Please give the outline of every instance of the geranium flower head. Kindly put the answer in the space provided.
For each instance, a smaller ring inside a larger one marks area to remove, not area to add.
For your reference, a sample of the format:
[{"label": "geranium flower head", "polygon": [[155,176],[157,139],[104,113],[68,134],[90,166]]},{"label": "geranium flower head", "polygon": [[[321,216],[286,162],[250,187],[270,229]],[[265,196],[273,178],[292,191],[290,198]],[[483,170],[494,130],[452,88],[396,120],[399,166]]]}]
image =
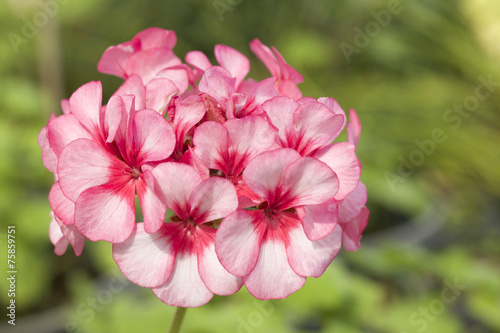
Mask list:
[{"label": "geranium flower head", "polygon": [[303,156],[307,156],[319,148],[327,145],[333,141],[340,133],[345,122],[345,117],[341,114],[335,113],[322,103],[315,101],[307,101],[301,104],[287,97],[279,96],[269,100],[262,105],[262,109],[266,112],[274,126],[278,128],[278,136],[277,141],[280,146],[284,148],[291,148],[296,150]]},{"label": "geranium flower head", "polygon": [[[151,289],[160,300],[172,306],[195,307],[205,304],[215,295],[231,295],[245,285],[251,294],[260,299],[285,298],[302,287],[308,277],[320,277],[342,247],[349,251],[357,250],[369,217],[366,186],[360,181],[361,165],[356,154],[362,126],[355,111],[350,109],[348,126],[345,113],[337,101],[330,97],[313,98],[303,95],[297,86],[304,78],[289,65],[275,48],[266,46],[256,39],[250,43],[250,49],[268,68],[271,76],[260,81],[250,78],[250,61],[242,52],[222,44],[214,46],[215,65],[200,51],[187,52],[184,63],[172,52],[177,40],[175,32],[151,27],[139,33],[129,41],[107,48],[99,62],[98,71],[121,77],[124,81],[103,106],[101,82],[88,82],[61,103],[62,116],[52,115],[37,137],[44,165],[55,177],[49,196],[52,211],[49,236],[57,255],[63,254],[70,243],[76,256],[81,255],[86,239],[113,242],[113,257],[119,268],[130,281]],[[347,127],[347,142],[338,141],[339,134]],[[136,199],[143,213],[136,216]]]}]

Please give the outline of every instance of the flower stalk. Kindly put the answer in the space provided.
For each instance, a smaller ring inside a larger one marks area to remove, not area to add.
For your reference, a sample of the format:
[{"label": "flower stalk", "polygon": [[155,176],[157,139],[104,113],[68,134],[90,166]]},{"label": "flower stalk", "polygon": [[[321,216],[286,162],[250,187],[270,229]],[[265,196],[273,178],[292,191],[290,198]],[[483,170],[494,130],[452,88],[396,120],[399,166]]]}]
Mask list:
[{"label": "flower stalk", "polygon": [[180,332],[180,328],[182,324],[187,308],[183,307],[177,307],[172,323],[170,328],[169,333],[176,333]]}]

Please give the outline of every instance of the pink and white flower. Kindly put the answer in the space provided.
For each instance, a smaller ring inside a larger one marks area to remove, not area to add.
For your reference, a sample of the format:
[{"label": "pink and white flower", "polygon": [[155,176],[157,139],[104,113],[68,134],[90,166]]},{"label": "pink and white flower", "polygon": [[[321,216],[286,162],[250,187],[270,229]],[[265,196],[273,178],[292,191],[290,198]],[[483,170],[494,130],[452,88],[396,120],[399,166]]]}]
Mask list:
[{"label": "pink and white flower", "polygon": [[151,288],[158,298],[169,305],[187,307],[196,307],[207,303],[214,294],[229,295],[239,290],[242,284],[241,278],[229,274],[217,260],[214,243],[216,229],[210,227],[211,222],[225,217],[233,212],[237,207],[237,197],[233,186],[229,181],[215,176],[204,181],[195,170],[189,166],[181,163],[167,162],[159,165],[152,170],[150,181],[161,198],[176,215],[168,223],[164,223],[156,233],[148,234],[144,229],[143,223],[137,223],[130,238],[123,242],[113,246],[113,256],[118,266],[128,279],[141,286]]},{"label": "pink and white flower", "polygon": [[269,117],[273,124],[278,130],[276,142],[282,147],[295,149],[303,156],[311,156],[328,164],[337,175],[340,182],[340,187],[334,200],[342,200],[355,189],[359,182],[360,176],[360,164],[355,152],[355,145],[346,142],[332,143],[341,132],[345,124],[345,114],[334,100],[325,99],[318,101],[311,99],[303,99],[298,102],[286,97],[280,96],[272,99],[263,104],[262,108]]},{"label": "pink and white flower", "polygon": [[93,241],[102,240],[113,242],[120,242],[125,240],[133,230],[135,221],[135,195],[137,194],[143,210],[146,231],[156,232],[161,226],[166,208],[144,181],[144,173],[152,164],[160,162],[168,158],[172,152],[175,145],[174,133],[164,118],[153,110],[143,110],[136,112],[133,108],[133,99],[116,96],[112,97],[106,108],[101,108],[101,85],[96,82],[92,82],[78,89],[70,98],[70,110],[79,123],[91,134],[92,138],[80,138],[69,143],[61,151],[58,162],[57,173],[62,194],[75,203],[74,224],[85,237]]},{"label": "pink and white flower", "polygon": [[200,159],[209,169],[220,170],[225,178],[233,182],[236,187],[240,203],[240,207],[245,207],[252,206],[262,199],[247,188],[241,176],[242,171],[253,158],[259,154],[270,149],[274,146],[275,138],[275,130],[264,118],[257,116],[248,116],[241,119],[231,119],[222,124],[213,121],[205,122],[196,128],[193,139],[195,153]]},{"label": "pink and white flower", "polygon": [[345,117],[341,114],[335,113],[322,103],[315,101],[307,101],[302,104],[282,95],[269,100],[262,105],[262,108],[269,117],[273,125],[278,129],[277,142],[282,148],[291,148],[297,151],[303,156],[308,156],[316,150],[329,144],[339,135],[345,122]]},{"label": "pink and white flower", "polygon": [[242,277],[245,285],[251,294],[260,299],[284,298],[301,288],[308,276],[319,277],[339,251],[341,244],[341,228],[337,227],[334,231],[320,240],[312,241],[307,238],[304,232],[303,222],[294,209],[306,205],[318,205],[332,199],[338,187],[338,180],[334,172],[325,164],[311,157],[302,157],[293,149],[279,149],[260,154],[250,162],[243,173],[243,179],[250,189],[264,198],[266,202],[259,206],[257,210],[238,210],[224,219],[217,232],[215,241],[217,254],[221,263],[230,273]]}]

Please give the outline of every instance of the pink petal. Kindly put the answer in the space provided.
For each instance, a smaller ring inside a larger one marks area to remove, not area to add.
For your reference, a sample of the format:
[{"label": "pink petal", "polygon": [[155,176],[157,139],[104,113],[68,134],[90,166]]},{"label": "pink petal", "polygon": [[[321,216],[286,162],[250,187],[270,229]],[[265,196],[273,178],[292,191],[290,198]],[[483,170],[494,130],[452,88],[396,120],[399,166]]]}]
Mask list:
[{"label": "pink petal", "polygon": [[223,220],[217,231],[215,241],[215,249],[218,257],[221,263],[228,272],[237,276],[244,276],[250,273],[254,268],[258,259],[262,235],[262,231],[260,225],[265,222],[261,211],[255,211],[237,210]]},{"label": "pink petal", "polygon": [[120,96],[112,96],[109,101],[105,110],[101,114],[101,122],[103,129],[104,135],[107,143],[112,143],[115,139],[115,137],[121,123],[122,117],[127,117],[124,102]]},{"label": "pink petal", "polygon": [[357,146],[359,140],[361,129],[361,124],[358,116],[354,109],[350,109],[349,111],[349,115],[350,119],[349,123],[347,126],[347,141]]},{"label": "pink petal", "polygon": [[191,51],[186,54],[185,58],[186,62],[195,68],[200,70],[203,72],[205,71],[212,66],[208,58],[203,52],[199,51]]},{"label": "pink petal", "polygon": [[312,97],[303,97],[295,101],[299,104],[302,105],[304,105],[310,102],[315,102],[319,101],[319,99],[317,100]]},{"label": "pink petal", "polygon": [[304,285],[306,278],[295,273],[288,262],[285,246],[281,241],[275,240],[268,240],[261,243],[259,257],[257,263],[251,273],[243,278],[247,290],[255,297],[262,300],[273,299],[283,299],[300,289]]},{"label": "pink petal", "polygon": [[100,130],[100,116],[102,101],[102,86],[100,81],[92,81],[82,86],[75,91],[69,99],[69,103],[71,112],[85,128],[97,138]]},{"label": "pink petal", "polygon": [[369,214],[368,208],[364,207],[358,217],[348,223],[342,225],[343,231],[342,240],[344,248],[348,251],[355,251],[361,248],[360,240],[362,236],[362,233],[366,227],[368,222]]},{"label": "pink petal", "polygon": [[62,99],[61,102],[61,108],[63,112],[63,114],[69,114],[70,112],[69,103],[69,99]]},{"label": "pink petal", "polygon": [[223,109],[226,109],[226,105],[234,93],[235,91],[235,86],[236,78],[233,78],[229,72],[222,67],[217,66],[213,66],[206,70],[204,74],[200,80],[198,88],[199,88],[200,92],[205,93],[209,95],[214,98]]},{"label": "pink petal", "polygon": [[312,241],[318,240],[323,238],[332,232],[336,226],[338,221],[338,202],[334,200],[330,200],[318,205],[307,205],[301,208],[295,208],[303,225],[304,231],[308,239]]},{"label": "pink petal", "polygon": [[300,225],[289,232],[289,245],[286,250],[289,264],[296,273],[302,276],[308,276],[317,277],[321,276],[340,250],[341,246],[342,228],[338,225],[334,231],[320,240],[312,241],[308,239]]},{"label": "pink petal", "polygon": [[[42,128],[37,136],[37,142],[40,148],[43,148],[43,146],[46,140],[48,140],[47,136],[48,130],[47,126],[46,126]],[[51,119],[53,119],[52,117]]]},{"label": "pink petal", "polygon": [[171,50],[163,48],[154,48],[152,49],[138,51],[131,55],[127,62],[125,67],[126,75],[129,76],[135,74],[139,75],[146,85],[163,69],[181,64],[181,62]]},{"label": "pink petal", "polygon": [[243,173],[243,180],[252,191],[271,202],[274,202],[277,190],[283,185],[285,171],[289,164],[299,159],[300,155],[293,149],[279,149],[273,151],[261,153],[249,162]]},{"label": "pink petal", "polygon": [[[154,189],[150,188],[143,179],[139,178],[136,181],[136,190],[142,210],[143,215],[144,219],[144,228],[147,233],[153,233],[159,230],[162,225],[165,218],[166,210],[166,206],[154,192]],[[146,173],[150,173],[150,171],[146,171]]]},{"label": "pink petal", "polygon": [[135,105],[134,109],[139,110],[146,108],[146,94],[145,87],[143,83],[141,78],[137,75],[131,75],[118,89],[113,95],[114,96],[131,95],[135,96]]},{"label": "pink petal", "polygon": [[203,52],[199,51],[189,51],[185,57],[185,61],[194,68],[192,80],[193,86],[197,80],[202,76],[206,69],[212,66],[207,56]]},{"label": "pink petal", "polygon": [[297,100],[303,96],[297,86],[298,83],[303,82],[303,77],[294,69],[289,65],[286,62],[279,52],[272,46],[272,51],[268,47],[264,45],[257,39],[256,39],[250,43],[251,50],[266,66],[274,78],[277,78],[277,87],[281,95]]},{"label": "pink petal", "polygon": [[161,230],[152,234],[147,233],[144,229],[144,223],[136,223],[131,236],[121,243],[117,243],[113,244],[113,258],[119,268],[129,280],[143,287],[154,287],[159,286],[166,282],[170,277],[173,270],[175,257],[170,240],[169,232],[173,231],[173,225],[165,224]]},{"label": "pink petal", "polygon": [[357,188],[346,197],[342,202],[339,207],[339,223],[346,223],[356,218],[361,212],[362,208],[366,205],[367,199],[367,193],[366,186],[360,181]]},{"label": "pink petal", "polygon": [[263,198],[258,195],[248,188],[246,184],[240,176],[235,180],[233,180],[234,184],[237,194],[239,203],[238,206],[239,209],[242,209],[254,206],[257,206],[264,201]]},{"label": "pink petal", "polygon": [[195,169],[199,174],[203,180],[207,179],[210,177],[209,173],[209,169],[204,165],[200,158],[196,155],[191,147],[188,147],[188,149],[181,157],[179,161],[181,163],[183,163],[189,165]]},{"label": "pink petal", "polygon": [[127,61],[133,53],[140,49],[141,44],[139,39],[132,39],[131,41],[114,46],[108,47],[105,51],[100,60],[97,67],[98,71],[102,73],[114,75],[122,78],[126,78],[127,76],[125,69]]},{"label": "pink petal", "polygon": [[302,93],[295,83],[293,81],[289,80],[281,80],[278,84],[278,88],[280,96],[285,96],[294,100],[298,100],[302,97]]},{"label": "pink petal", "polygon": [[52,150],[57,157],[61,154],[62,150],[71,142],[81,138],[89,139],[93,140],[94,139],[87,129],[84,128],[74,115],[70,114],[66,115],[63,115],[56,117],[49,121],[47,127],[48,131],[47,135],[51,150]]},{"label": "pink petal", "polygon": [[51,147],[48,138],[48,127],[43,127],[39,133],[37,137],[37,141],[39,145],[42,149],[42,161],[45,168],[49,171],[55,174],[57,171],[57,157]]},{"label": "pink petal", "polygon": [[322,98],[318,98],[318,101],[326,106],[332,111],[336,114],[340,114],[344,117],[344,121],[341,129],[342,131],[345,126],[346,120],[346,115],[345,113],[338,102],[334,99],[330,97],[320,97]]},{"label": "pink petal", "polygon": [[232,119],[225,122],[224,125],[228,131],[231,144],[232,157],[232,173],[230,170],[230,175],[234,176],[238,176],[249,161],[259,154],[269,149],[274,144],[276,135],[273,127],[264,118],[257,116],[248,116],[241,119]]},{"label": "pink petal", "polygon": [[57,216],[53,216],[58,225],[65,239],[72,245],[74,252],[76,256],[80,256],[83,250],[85,243],[86,239],[77,229],[74,225],[64,225],[62,221],[57,218]]},{"label": "pink petal", "polygon": [[176,256],[174,269],[168,281],[164,284],[158,287],[152,289],[155,295],[163,302],[171,306],[190,307],[197,307],[205,304],[213,297],[213,293],[208,289],[201,279],[198,269],[198,261],[196,253],[184,253]]},{"label": "pink petal", "polygon": [[128,238],[133,230],[135,223],[135,209],[134,205],[135,193],[134,181],[132,180],[125,183],[118,182],[105,184],[100,186],[90,188],[84,191],[78,198],[75,208],[75,225],[82,234],[92,241],[104,240],[113,243],[118,243],[122,242]]},{"label": "pink petal", "polygon": [[238,200],[235,189],[231,182],[223,178],[213,177],[204,181],[195,188],[190,196],[189,201],[191,207],[191,211],[190,215],[196,223],[200,224],[206,222],[215,220],[226,217],[237,209],[238,205]]},{"label": "pink petal", "polygon": [[171,30],[167,30],[155,27],[153,27],[144,30],[138,33],[133,39],[139,39],[141,42],[141,48],[143,49],[160,48],[173,49],[177,42],[177,38],[175,32]]},{"label": "pink petal", "polygon": [[177,145],[177,149],[183,150],[182,148],[186,135],[191,129],[194,126],[202,119],[205,114],[205,109],[203,101],[200,97],[196,95],[192,95],[183,100],[175,100],[175,113],[172,126],[176,135]]},{"label": "pink petal", "polygon": [[111,155],[95,142],[85,139],[79,139],[68,144],[62,152],[59,158],[58,169],[59,182],[64,195],[74,202],[83,191],[89,188],[107,183],[112,180],[130,176],[124,175],[123,172],[129,168],[124,162]]},{"label": "pink petal", "polygon": [[229,134],[227,129],[222,125],[214,121],[206,121],[200,125],[195,129],[193,137],[194,151],[195,153],[208,168],[221,170],[226,174],[228,171],[228,164],[227,166],[229,143]]},{"label": "pink petal", "polygon": [[122,95],[121,98],[123,102],[121,106],[122,114],[122,118],[115,136],[115,144],[108,148],[118,149],[118,152],[113,152],[112,155],[118,156],[125,161],[128,165],[137,166],[136,153],[134,145],[134,123],[136,112],[134,108],[134,95]]},{"label": "pink petal", "polygon": [[50,145],[48,141],[46,141],[42,150],[42,161],[45,168],[52,173],[55,174],[57,173],[57,158],[54,152],[50,149]]},{"label": "pink petal", "polygon": [[51,242],[54,246],[54,253],[59,256],[63,255],[66,251],[67,247],[69,243],[67,239],[64,236],[60,228],[55,219],[56,218],[52,218],[49,227],[49,238]]},{"label": "pink petal", "polygon": [[[172,210],[183,220],[189,217],[190,210],[188,202],[192,192],[202,181],[201,177],[191,166],[181,163],[168,162],[164,163],[161,163],[151,171],[155,181],[153,187],[157,195],[166,203],[167,207]],[[151,186],[151,181],[147,178],[148,186]]]},{"label": "pink petal", "polygon": [[338,187],[338,179],[334,172],[325,164],[312,157],[302,157],[288,166],[285,174],[284,193],[287,193],[280,201],[278,206],[280,210],[285,210],[296,206],[311,205],[317,205],[332,199],[337,191]]},{"label": "pink petal", "polygon": [[220,65],[226,69],[230,72],[231,76],[236,78],[236,86],[237,88],[244,79],[248,73],[250,69],[250,63],[247,57],[238,51],[230,47],[223,45],[215,45],[214,51],[216,59]]},{"label": "pink petal", "polygon": [[69,225],[74,224],[74,220],[75,206],[74,202],[65,197],[60,187],[59,180],[53,184],[53,185],[49,193],[49,202],[55,216],[57,216],[65,225]]},{"label": "pink petal", "polygon": [[[242,94],[246,96],[249,96],[257,84],[260,83],[255,80],[251,78],[245,80],[243,80],[239,86],[237,90],[237,92]],[[269,79],[274,82],[275,78],[268,78],[262,81],[270,80]]]},{"label": "pink petal", "polygon": [[238,291],[243,284],[242,279],[231,274],[226,271],[217,258],[215,250],[214,240],[216,229],[200,225],[198,231],[199,232],[204,232],[210,236],[211,242],[204,244],[203,248],[198,253],[198,268],[200,276],[205,285],[212,293],[220,295],[230,295]]},{"label": "pink petal", "polygon": [[154,110],[163,115],[169,102],[171,97],[179,92],[178,88],[171,80],[164,78],[160,78],[158,79],[154,79],[148,83],[146,87],[146,91],[145,108]]},{"label": "pink petal", "polygon": [[[275,55],[280,69],[281,77],[284,80],[288,80],[294,83],[295,85],[299,83],[303,82],[303,77],[293,68],[288,64],[286,62],[280,53],[273,47],[271,47]],[[299,98],[301,97],[300,95]]]},{"label": "pink petal", "polygon": [[262,108],[268,115],[272,123],[278,130],[278,136],[277,141],[281,146],[286,148],[289,147],[289,142],[293,142],[295,139],[293,117],[295,111],[300,105],[288,97],[278,96],[262,104]]},{"label": "pink petal", "polygon": [[263,103],[273,98],[274,97],[278,96],[278,93],[274,87],[275,78],[271,77],[261,81],[254,85],[251,91],[248,92],[248,96],[242,109],[236,113],[238,118],[244,117],[249,115],[262,113],[262,109],[260,107]]},{"label": "pink petal", "polygon": [[250,43],[250,47],[252,51],[265,65],[273,77],[280,78],[280,69],[276,58],[273,52],[265,45],[261,43],[259,39],[255,39]]},{"label": "pink petal", "polygon": [[342,126],[345,121],[344,116],[333,113],[329,108],[318,102],[311,102],[298,107],[293,116],[296,133],[296,140],[293,148],[297,150],[302,156],[306,156],[318,148],[322,147],[331,143],[338,135],[342,131]]},{"label": "pink petal", "polygon": [[159,114],[152,110],[143,110],[136,113],[134,119],[134,144],[135,154],[138,165],[141,165],[150,162],[155,162],[163,160],[170,156],[175,146],[175,135],[172,129],[165,119]]},{"label": "pink petal", "polygon": [[167,79],[173,82],[177,90],[177,94],[183,94],[188,89],[189,85],[190,75],[191,69],[189,66],[182,64],[179,64],[166,68],[162,70],[155,75],[155,78]]},{"label": "pink petal", "polygon": [[336,200],[342,200],[357,187],[360,179],[361,166],[355,152],[355,145],[345,142],[339,142],[324,147],[315,152],[312,156],[325,163],[336,173],[339,179],[339,189],[335,197]]}]

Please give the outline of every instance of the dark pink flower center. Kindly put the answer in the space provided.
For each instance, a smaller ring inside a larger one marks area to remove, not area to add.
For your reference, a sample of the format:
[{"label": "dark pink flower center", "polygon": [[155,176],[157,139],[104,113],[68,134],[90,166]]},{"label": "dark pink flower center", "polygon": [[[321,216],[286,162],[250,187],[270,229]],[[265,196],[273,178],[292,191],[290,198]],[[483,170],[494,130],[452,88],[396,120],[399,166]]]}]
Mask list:
[{"label": "dark pink flower center", "polygon": [[193,232],[196,227],[196,225],[195,221],[191,218],[187,218],[184,222],[185,222],[185,227],[191,232]]},{"label": "dark pink flower center", "polygon": [[141,173],[137,167],[133,167],[132,169],[131,167],[130,173],[133,178],[139,178]]}]

